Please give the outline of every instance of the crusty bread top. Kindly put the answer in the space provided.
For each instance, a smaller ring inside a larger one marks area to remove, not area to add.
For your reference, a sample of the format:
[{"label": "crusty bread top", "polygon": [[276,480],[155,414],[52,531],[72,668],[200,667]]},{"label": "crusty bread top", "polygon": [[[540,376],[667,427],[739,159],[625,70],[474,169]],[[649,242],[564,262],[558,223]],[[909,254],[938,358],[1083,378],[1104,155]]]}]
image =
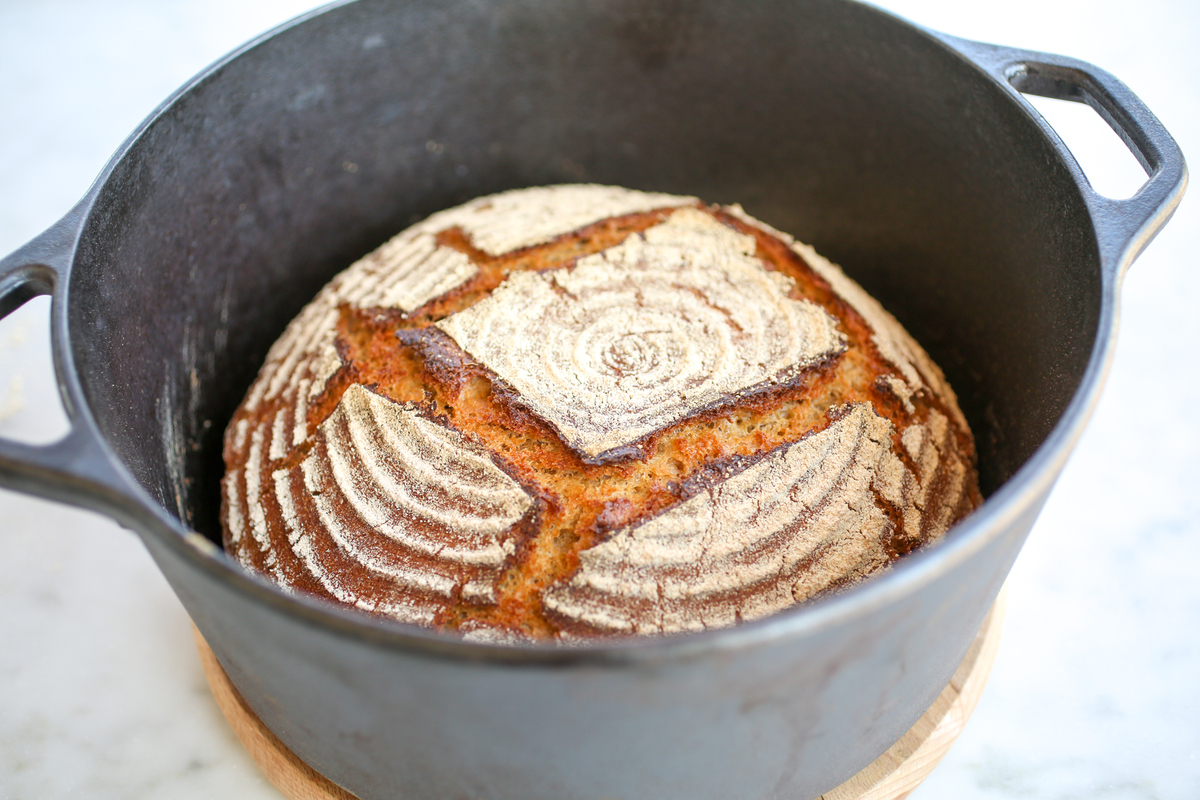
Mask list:
[{"label": "crusty bread top", "polygon": [[246,566],[270,576],[286,588],[310,592],[405,622],[459,630],[471,638],[497,640],[699,630],[759,618],[887,567],[896,557],[936,538],[979,503],[971,435],[940,370],[887,312],[837,268],[807,247],[732,208],[706,207],[693,198],[584,185],[534,188],[485,197],[433,216],[402,233],[337,276],[294,321],[277,342],[226,433],[223,515],[226,549]]},{"label": "crusty bread top", "polygon": [[522,404],[553,425],[571,448],[593,460],[627,447],[647,435],[747,389],[781,380],[837,353],[845,346],[835,319],[814,303],[789,297],[794,281],[778,272],[765,271],[756,257],[754,237],[738,233],[697,208],[681,208],[657,225],[606,250],[576,260],[571,269],[514,273],[487,298],[434,324],[515,391]]}]

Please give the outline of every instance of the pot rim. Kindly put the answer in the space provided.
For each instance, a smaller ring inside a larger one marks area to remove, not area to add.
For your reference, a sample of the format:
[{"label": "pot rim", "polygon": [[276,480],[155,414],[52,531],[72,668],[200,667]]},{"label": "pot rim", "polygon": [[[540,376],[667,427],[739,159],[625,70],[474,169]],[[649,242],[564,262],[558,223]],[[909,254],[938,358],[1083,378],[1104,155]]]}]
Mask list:
[{"label": "pot rim", "polygon": [[[990,545],[1047,495],[1079,438],[1097,403],[1113,357],[1118,314],[1120,280],[1127,267],[1171,216],[1187,184],[1187,170],[1178,147],[1141,101],[1108,73],[1076,60],[967,41],[943,34],[860,0],[849,0],[912,30],[981,74],[979,78],[1000,86],[1054,146],[1089,211],[1097,246],[1101,286],[1099,315],[1087,367],[1067,407],[1034,454],[975,511],[953,527],[944,538],[901,559],[893,568],[839,593],[728,628],[667,636],[618,638],[565,644],[538,642],[509,645],[479,642],[371,616],[307,595],[287,593],[277,585],[238,566],[223,550],[167,513],[132,477],[100,434],[74,367],[68,313],[71,269],[93,207],[116,167],[170,108],[233,61],[283,33],[356,1],[336,0],[265,31],[207,67],[164,100],[122,143],[77,206],[47,233],[0,264],[0,316],[5,312],[6,278],[12,274],[33,284],[29,276],[5,268],[45,249],[58,256],[39,260],[58,263],[54,276],[38,274],[34,293],[53,293],[52,326],[56,367],[74,430],[60,444],[38,449],[0,442],[0,480],[8,476],[6,460],[16,460],[18,475],[37,450],[62,454],[64,443],[82,451],[116,476],[25,471],[31,482],[15,482],[18,488],[101,510],[171,551],[185,563],[251,600],[331,634],[369,641],[377,647],[428,656],[511,665],[655,663],[762,646],[783,639],[813,635],[870,614],[930,584]],[[1147,183],[1130,200],[1114,201],[1096,194],[1063,141],[1020,94],[1021,90],[1089,103],[1123,136],[1151,174]],[[1043,85],[1050,68],[1077,72],[1072,86]],[[79,478],[101,484],[100,491],[79,488]]]}]

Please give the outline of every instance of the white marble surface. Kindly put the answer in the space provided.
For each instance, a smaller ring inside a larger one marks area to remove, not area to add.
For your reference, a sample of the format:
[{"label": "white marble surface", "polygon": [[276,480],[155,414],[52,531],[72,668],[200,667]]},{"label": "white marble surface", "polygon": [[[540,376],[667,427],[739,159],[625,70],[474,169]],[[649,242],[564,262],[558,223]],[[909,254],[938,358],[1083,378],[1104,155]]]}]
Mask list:
[{"label": "white marble surface", "polygon": [[[1133,268],[1124,287],[1122,333],[1104,399],[1011,575],[1008,625],[992,680],[967,731],[932,777],[913,798],[1025,799],[1192,800],[1200,796],[1200,569],[1200,383],[1195,345],[1200,339],[1200,228],[1195,197],[1187,197],[1173,221]],[[207,695],[184,612],[136,539],[101,517],[0,490],[0,800],[63,798],[278,798],[240,748]],[[0,0],[0,254],[9,252],[45,228],[74,203],[119,143],[156,104],[193,73],[246,39],[314,5],[304,0],[244,2]],[[1034,6],[925,0],[889,0],[883,6],[958,35],[1074,55],[1110,69],[1138,92],[1194,158],[1200,149],[1200,7],[1191,0],[1092,3],[1046,0]],[[0,436],[47,441],[63,430],[47,354],[44,300],[0,323]],[[1087,165],[1098,185],[1120,189],[1122,153],[1104,150]],[[1081,151],[1103,143],[1070,115],[1060,124]]]}]

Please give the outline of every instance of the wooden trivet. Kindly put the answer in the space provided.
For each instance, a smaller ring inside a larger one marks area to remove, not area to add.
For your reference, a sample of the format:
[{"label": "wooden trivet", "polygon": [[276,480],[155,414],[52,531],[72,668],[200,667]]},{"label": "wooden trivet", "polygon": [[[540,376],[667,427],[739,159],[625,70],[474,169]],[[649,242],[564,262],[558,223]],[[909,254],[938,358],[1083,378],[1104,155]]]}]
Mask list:
[{"label": "wooden trivet", "polygon": [[[889,750],[849,780],[823,795],[817,800],[903,800],[930,774],[960,734],[983,692],[998,650],[1005,609],[1005,596],[1002,590],[951,681],[919,721]],[[198,630],[193,629],[205,675],[218,705],[239,739],[270,782],[290,800],[358,800],[355,796],[320,775],[289,750],[255,715],[233,685]]]}]

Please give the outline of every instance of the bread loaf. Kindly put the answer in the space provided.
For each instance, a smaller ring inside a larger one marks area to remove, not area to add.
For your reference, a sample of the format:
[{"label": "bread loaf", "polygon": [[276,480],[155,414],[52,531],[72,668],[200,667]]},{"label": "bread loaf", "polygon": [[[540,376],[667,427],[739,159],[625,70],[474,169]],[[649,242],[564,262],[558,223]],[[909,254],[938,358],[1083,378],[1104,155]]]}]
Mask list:
[{"label": "bread loaf", "polygon": [[438,213],[403,232],[335,277],[283,332],[226,431],[222,513],[226,551],[290,591],[309,593],[400,621],[497,641],[696,631],[756,619],[856,582],[939,537],[980,503],[972,435],[940,370],[887,311],[837,268],[803,244],[749,217],[737,206],[706,206],[696,199],[584,184],[508,191]]}]

